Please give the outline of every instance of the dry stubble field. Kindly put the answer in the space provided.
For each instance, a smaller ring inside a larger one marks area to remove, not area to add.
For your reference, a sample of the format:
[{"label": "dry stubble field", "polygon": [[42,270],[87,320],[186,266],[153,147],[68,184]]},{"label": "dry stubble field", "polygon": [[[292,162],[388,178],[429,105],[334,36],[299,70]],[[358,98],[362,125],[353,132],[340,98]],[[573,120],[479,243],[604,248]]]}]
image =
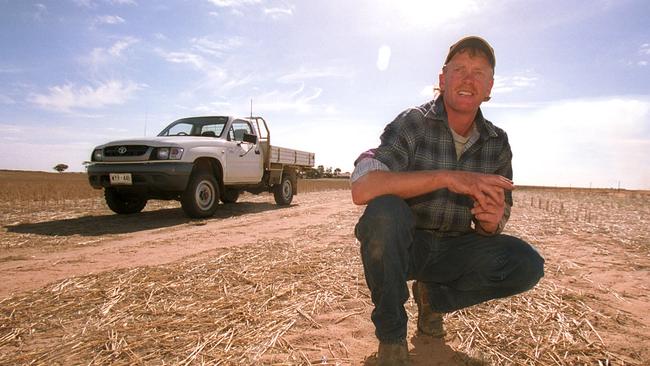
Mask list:
[{"label": "dry stubble field", "polygon": [[[130,216],[114,216],[104,205],[98,192],[87,187],[84,175],[0,171],[0,364],[181,365],[220,364],[307,364],[372,365],[376,346],[369,317],[371,306],[352,229],[363,208],[352,205],[345,182],[301,182],[303,191],[289,208],[277,208],[268,195],[244,195],[238,204],[223,206],[210,220],[190,220],[184,217],[177,202],[153,202],[142,213]],[[534,243],[546,258],[546,276],[533,291],[446,315],[447,337],[443,340],[431,340],[413,333],[415,306],[409,299],[409,346],[414,365],[650,365],[650,311],[647,280],[650,267],[650,195],[646,192],[522,188],[515,192],[515,207],[506,231]]]}]

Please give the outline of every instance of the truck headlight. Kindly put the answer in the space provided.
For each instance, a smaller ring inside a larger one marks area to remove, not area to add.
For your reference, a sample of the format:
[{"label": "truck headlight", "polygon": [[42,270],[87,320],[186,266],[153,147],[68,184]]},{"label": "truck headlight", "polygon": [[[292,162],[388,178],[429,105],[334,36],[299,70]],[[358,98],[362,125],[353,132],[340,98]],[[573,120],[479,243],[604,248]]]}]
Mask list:
[{"label": "truck headlight", "polygon": [[157,160],[177,160],[181,158],[183,152],[183,148],[173,147],[165,147],[161,148],[158,148],[156,152],[156,156]]},{"label": "truck headlight", "polygon": [[93,152],[91,159],[91,161],[102,161],[103,159],[103,153],[102,149],[95,149]]},{"label": "truck headlight", "polygon": [[157,156],[156,156],[158,160],[167,160],[169,157],[169,148],[158,148],[157,151]]},{"label": "truck headlight", "polygon": [[184,148],[172,147],[171,146],[169,153],[169,159],[176,160],[182,159],[181,158],[184,150],[182,149]]}]

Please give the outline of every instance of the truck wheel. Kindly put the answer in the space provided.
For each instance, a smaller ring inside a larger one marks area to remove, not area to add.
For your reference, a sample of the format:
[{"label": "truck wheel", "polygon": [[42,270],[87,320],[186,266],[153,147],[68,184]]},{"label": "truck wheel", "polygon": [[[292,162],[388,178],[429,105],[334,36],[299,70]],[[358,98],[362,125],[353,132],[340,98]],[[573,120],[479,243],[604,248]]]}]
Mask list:
[{"label": "truck wheel", "polygon": [[239,190],[235,189],[226,188],[225,187],[224,192],[221,196],[221,201],[224,203],[235,203],[237,200],[240,194]]},{"label": "truck wheel", "polygon": [[118,214],[131,214],[141,212],[146,205],[147,199],[135,193],[120,192],[113,188],[106,188],[104,194],[106,203],[112,211]]},{"label": "truck wheel", "polygon": [[274,191],[274,195],[275,201],[278,205],[288,205],[292,202],[293,196],[293,184],[289,175],[283,175],[283,177],[280,184],[273,187]]},{"label": "truck wheel", "polygon": [[215,179],[212,175],[205,173],[193,174],[186,189],[181,195],[181,204],[184,211],[189,217],[196,218],[203,218],[212,216],[218,207],[219,188]]}]

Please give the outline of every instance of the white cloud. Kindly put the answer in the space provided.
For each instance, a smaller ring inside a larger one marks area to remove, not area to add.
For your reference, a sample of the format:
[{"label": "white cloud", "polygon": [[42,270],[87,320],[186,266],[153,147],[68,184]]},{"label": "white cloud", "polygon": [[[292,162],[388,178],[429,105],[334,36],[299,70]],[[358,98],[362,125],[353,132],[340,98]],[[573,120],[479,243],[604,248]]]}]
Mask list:
[{"label": "white cloud", "polygon": [[352,76],[352,72],[339,68],[335,67],[315,68],[310,69],[305,67],[300,67],[297,71],[287,74],[280,76],[276,81],[283,83],[293,83],[300,82],[311,79],[324,78],[348,78]]},{"label": "white cloud", "polygon": [[78,87],[73,84],[67,84],[59,86],[50,87],[48,93],[44,94],[34,94],[28,99],[33,103],[44,109],[65,112],[71,112],[77,109],[95,109],[102,108],[108,105],[117,105],[124,104],[127,100],[131,99],[136,92],[145,86],[129,81],[109,80],[94,87],[90,86],[86,86]]},{"label": "white cloud", "polygon": [[243,40],[238,37],[233,37],[222,40],[215,41],[207,37],[203,37],[201,38],[195,38],[191,39],[192,48],[203,53],[215,56],[222,56],[225,52],[230,51],[239,47],[243,45]]},{"label": "white cloud", "polygon": [[485,114],[508,133],[514,156],[515,181],[519,184],[577,186],[615,187],[620,179],[623,188],[650,188],[650,172],[647,168],[647,158],[650,154],[650,96],[634,97],[614,96],[607,98],[557,101],[533,108],[523,109],[491,109]]},{"label": "white cloud", "polygon": [[79,6],[90,8],[94,6],[94,4],[93,0],[73,0],[73,2],[77,4]]},{"label": "white cloud", "polygon": [[243,17],[244,15],[244,14],[241,10],[233,8],[230,12],[232,16]]},{"label": "white cloud", "polygon": [[102,16],[97,16],[94,21],[94,24],[106,24],[113,25],[118,24],[125,23],[125,21],[122,17],[113,15],[104,15]]},{"label": "white cloud", "polygon": [[293,7],[283,8],[278,7],[275,7],[271,8],[264,8],[264,14],[269,16],[273,19],[277,19],[288,16],[292,16],[293,14]]},{"label": "white cloud", "polygon": [[8,105],[15,104],[15,100],[12,98],[8,96],[1,94],[0,95],[0,104]]},{"label": "white cloud", "polygon": [[17,73],[22,72],[22,70],[18,68],[14,67],[6,67],[0,66],[0,74],[5,73],[9,74],[12,73]]},{"label": "white cloud", "polygon": [[136,1],[134,0],[108,0],[109,3],[119,5],[137,5]]},{"label": "white cloud", "polygon": [[104,64],[116,58],[122,57],[124,51],[140,40],[133,37],[126,37],[116,41],[114,44],[107,48],[94,48],[88,56],[82,58],[81,61],[89,64],[93,66],[96,66]]},{"label": "white cloud", "polygon": [[123,51],[132,45],[138,42],[139,40],[135,38],[131,37],[126,37],[116,42],[108,49],[108,53],[112,55],[113,56],[117,57],[121,56]]},{"label": "white cloud", "polygon": [[46,6],[42,3],[38,3],[34,5],[36,9],[34,14],[33,15],[34,19],[38,21],[41,21],[48,11]]},{"label": "white cloud", "polygon": [[12,134],[18,134],[22,135],[23,133],[23,127],[16,125],[4,124],[0,124],[0,135],[5,136]]},{"label": "white cloud", "polygon": [[375,31],[384,32],[387,28],[396,31],[411,31],[415,29],[431,30],[436,29],[444,29],[449,30],[450,27],[460,27],[464,25],[463,19],[470,19],[477,14],[481,13],[489,5],[483,0],[467,0],[445,1],[417,0],[387,1],[365,0],[368,11],[376,14],[380,20],[366,26]]},{"label": "white cloud", "polygon": [[[244,17],[245,15],[241,9],[245,7],[262,3],[262,0],[207,0],[212,4],[220,8],[225,8],[230,9],[229,13],[233,16],[238,17]],[[212,16],[219,16],[219,13],[214,11],[209,13]]]},{"label": "white cloud", "polygon": [[643,55],[650,55],[650,45],[649,43],[646,43],[642,44],[639,50],[639,53]]},{"label": "white cloud", "polygon": [[[105,0],[103,1],[111,5],[137,5],[137,2],[134,0]],[[73,0],[73,2],[80,6],[88,8],[93,8],[96,6],[97,0]]]},{"label": "white cloud", "polygon": [[307,113],[315,109],[326,110],[323,106],[315,105],[314,101],[319,98],[323,90],[320,88],[311,88],[307,92],[303,83],[297,90],[289,91],[281,91],[275,90],[271,92],[253,97],[254,109],[266,112],[269,111],[291,111],[301,113]]},{"label": "white cloud", "polygon": [[497,94],[504,94],[513,92],[534,87],[538,78],[535,76],[518,75],[512,76],[504,76],[496,75],[495,78],[494,85],[492,89],[492,93]]},{"label": "white cloud", "polygon": [[192,111],[196,113],[208,115],[209,114],[232,115],[236,115],[237,113],[233,111],[233,105],[229,102],[213,102],[205,104],[201,104],[195,107],[191,108]]},{"label": "white cloud", "polygon": [[640,46],[638,53],[643,58],[637,62],[637,65],[643,67],[648,66],[650,59],[650,45],[649,43],[645,43]]},{"label": "white cloud", "polygon": [[184,52],[171,52],[159,51],[159,54],[167,61],[171,63],[184,64],[190,65],[199,70],[205,71],[209,71],[208,62],[200,55],[194,53]]},{"label": "white cloud", "polygon": [[[187,99],[196,99],[197,94],[201,93],[201,98],[208,96],[215,96],[229,91],[234,88],[249,84],[253,79],[253,75],[240,72],[231,74],[221,65],[216,63],[210,58],[197,53],[181,51],[175,52],[170,52],[162,50],[156,50],[167,62],[187,65],[201,73],[200,78],[193,82],[189,88],[181,93],[180,97]],[[206,50],[212,52],[216,52],[213,50]]]},{"label": "white cloud", "polygon": [[219,7],[240,7],[248,5],[252,5],[261,3],[261,0],[207,0],[211,3]]}]

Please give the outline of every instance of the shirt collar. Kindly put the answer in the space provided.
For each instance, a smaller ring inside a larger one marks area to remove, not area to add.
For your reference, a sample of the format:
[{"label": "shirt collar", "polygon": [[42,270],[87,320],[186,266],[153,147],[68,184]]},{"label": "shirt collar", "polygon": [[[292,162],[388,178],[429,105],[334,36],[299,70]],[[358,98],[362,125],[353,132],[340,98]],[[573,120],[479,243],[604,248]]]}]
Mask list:
[{"label": "shirt collar", "polygon": [[[437,98],[427,103],[423,106],[426,111],[425,113],[425,117],[433,119],[441,120],[448,124],[447,114],[444,105],[443,96],[439,95]],[[483,116],[481,109],[479,108],[475,118],[474,123],[480,134],[481,139],[485,140],[489,138],[499,137],[492,124],[487,122]]]}]

